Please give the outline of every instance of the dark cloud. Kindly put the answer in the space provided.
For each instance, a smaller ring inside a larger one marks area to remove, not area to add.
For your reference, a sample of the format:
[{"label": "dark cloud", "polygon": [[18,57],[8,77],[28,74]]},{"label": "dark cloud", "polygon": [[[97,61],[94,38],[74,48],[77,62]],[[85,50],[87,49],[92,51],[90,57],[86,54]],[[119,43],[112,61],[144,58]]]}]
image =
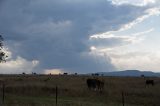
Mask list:
[{"label": "dark cloud", "polygon": [[[76,0],[63,0],[63,2],[59,0],[13,0],[15,1],[6,0],[3,4],[0,10],[0,32],[4,34],[9,47],[13,54],[13,58],[17,56],[20,56],[28,60],[32,60],[35,59],[40,61],[39,70],[48,69],[58,68],[71,71],[72,72],[85,72],[115,70],[114,66],[111,63],[109,57],[105,58],[99,58],[100,60],[89,54],[89,42],[88,42],[90,35],[97,33],[111,30],[115,30],[119,29],[122,25],[127,23],[131,21],[140,16],[145,8],[141,7],[127,6],[115,6],[105,0],[99,0],[101,1],[93,0],[84,1]],[[97,61],[103,61],[101,62],[97,64]]]}]

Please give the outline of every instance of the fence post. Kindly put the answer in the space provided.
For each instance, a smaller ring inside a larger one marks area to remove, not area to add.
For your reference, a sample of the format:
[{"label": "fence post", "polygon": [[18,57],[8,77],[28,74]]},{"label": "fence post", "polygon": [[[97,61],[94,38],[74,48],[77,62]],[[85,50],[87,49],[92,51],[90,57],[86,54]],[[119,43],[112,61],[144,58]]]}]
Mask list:
[{"label": "fence post", "polygon": [[2,104],[4,104],[5,96],[5,84],[6,83],[2,82]]},{"label": "fence post", "polygon": [[58,96],[58,87],[56,85],[56,106],[57,106],[57,102]]},{"label": "fence post", "polygon": [[125,102],[124,97],[124,92],[122,90],[122,102],[123,106],[124,106]]}]

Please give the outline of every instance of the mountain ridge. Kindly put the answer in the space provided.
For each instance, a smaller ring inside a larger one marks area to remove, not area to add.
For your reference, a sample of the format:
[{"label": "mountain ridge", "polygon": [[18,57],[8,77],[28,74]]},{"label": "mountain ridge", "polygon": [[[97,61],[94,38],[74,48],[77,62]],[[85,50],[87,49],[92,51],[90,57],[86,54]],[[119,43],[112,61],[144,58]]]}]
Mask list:
[{"label": "mountain ridge", "polygon": [[142,76],[155,77],[160,77],[160,73],[156,72],[148,71],[132,70],[123,70],[125,71],[121,71],[109,72],[98,72],[94,74],[97,74],[105,76],[130,76],[137,77]]}]

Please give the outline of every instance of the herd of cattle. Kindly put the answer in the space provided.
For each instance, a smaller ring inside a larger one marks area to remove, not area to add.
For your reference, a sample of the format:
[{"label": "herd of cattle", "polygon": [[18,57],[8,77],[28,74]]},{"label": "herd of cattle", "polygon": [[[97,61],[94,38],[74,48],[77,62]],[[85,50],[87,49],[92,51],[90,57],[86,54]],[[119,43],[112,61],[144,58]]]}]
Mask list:
[{"label": "herd of cattle", "polygon": [[[104,88],[104,80],[101,80],[97,78],[88,78],[86,81],[86,82],[88,86],[89,90],[98,91],[102,92],[102,91]],[[148,85],[152,85],[153,87],[155,83],[154,80],[147,79],[145,82],[146,87]]]}]

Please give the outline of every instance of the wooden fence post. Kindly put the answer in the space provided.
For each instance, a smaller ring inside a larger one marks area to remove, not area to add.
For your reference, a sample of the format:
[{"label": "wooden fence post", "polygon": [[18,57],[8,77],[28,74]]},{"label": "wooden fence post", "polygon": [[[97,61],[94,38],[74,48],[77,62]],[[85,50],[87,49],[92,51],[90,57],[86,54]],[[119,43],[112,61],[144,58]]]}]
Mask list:
[{"label": "wooden fence post", "polygon": [[124,106],[125,102],[124,97],[124,92],[122,90],[122,102],[123,106]]},{"label": "wooden fence post", "polygon": [[58,96],[58,87],[56,85],[56,106],[57,106],[57,102]]},{"label": "wooden fence post", "polygon": [[5,98],[5,84],[6,83],[2,82],[2,104],[4,104]]}]

